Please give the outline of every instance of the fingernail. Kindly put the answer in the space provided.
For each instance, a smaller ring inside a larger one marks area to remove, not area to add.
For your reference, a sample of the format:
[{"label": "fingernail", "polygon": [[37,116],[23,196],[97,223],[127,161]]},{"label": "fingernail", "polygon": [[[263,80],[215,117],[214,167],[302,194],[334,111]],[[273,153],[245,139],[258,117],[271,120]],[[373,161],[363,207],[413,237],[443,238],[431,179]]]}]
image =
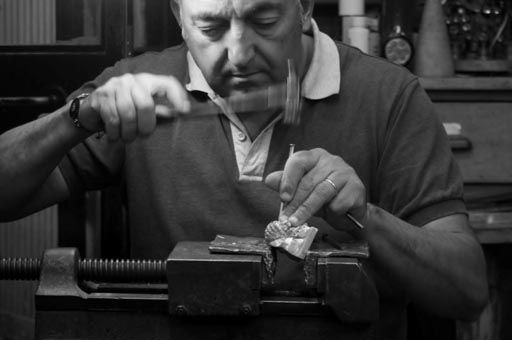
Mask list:
[{"label": "fingernail", "polygon": [[284,215],[280,215],[282,216],[279,216],[279,222],[282,222],[283,223],[287,221],[288,220],[288,216]]},{"label": "fingernail", "polygon": [[289,193],[285,192],[283,193],[281,193],[281,200],[285,202],[289,202],[291,199],[291,195]]},{"label": "fingernail", "polygon": [[296,226],[298,223],[298,218],[294,216],[293,216],[289,218],[288,217],[288,221],[293,225]]}]

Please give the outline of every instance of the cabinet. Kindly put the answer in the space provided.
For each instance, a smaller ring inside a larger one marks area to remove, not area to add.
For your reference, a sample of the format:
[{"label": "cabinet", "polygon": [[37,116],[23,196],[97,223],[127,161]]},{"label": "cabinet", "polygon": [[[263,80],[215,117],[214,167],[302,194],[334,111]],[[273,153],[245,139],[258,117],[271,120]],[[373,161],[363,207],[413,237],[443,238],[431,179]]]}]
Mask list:
[{"label": "cabinet", "polygon": [[512,126],[512,78],[465,78],[461,77],[438,80],[422,79],[423,83],[436,105],[437,111],[449,134],[453,152],[461,168],[465,183],[472,184],[512,184]]},{"label": "cabinet", "polygon": [[509,319],[512,308],[512,270],[510,263],[512,255],[512,78],[477,78],[458,77],[442,79],[420,79],[435,104],[439,115],[447,130],[454,155],[461,169],[465,184],[465,197],[470,213],[470,222],[479,240],[483,246],[487,261],[490,297],[490,303],[475,323],[457,323],[457,339],[462,340],[492,340],[512,338],[512,326],[505,320]]},{"label": "cabinet", "polygon": [[9,79],[0,83],[0,132],[30,120],[45,112],[50,112],[62,105],[66,96],[86,81],[94,77],[106,67],[125,56],[130,48],[128,17],[129,0],[26,0],[22,1],[12,0],[0,0],[0,21],[4,25],[0,32],[0,73],[3,79]]}]

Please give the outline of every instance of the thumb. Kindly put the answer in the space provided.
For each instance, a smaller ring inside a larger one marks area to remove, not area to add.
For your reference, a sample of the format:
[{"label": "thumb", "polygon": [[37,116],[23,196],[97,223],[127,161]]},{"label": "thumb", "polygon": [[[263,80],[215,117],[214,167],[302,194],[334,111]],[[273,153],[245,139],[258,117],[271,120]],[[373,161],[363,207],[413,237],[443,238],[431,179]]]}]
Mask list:
[{"label": "thumb", "polygon": [[272,173],[271,173],[265,178],[264,182],[267,186],[276,191],[280,191],[280,185],[281,179],[283,175],[283,171],[277,171]]},{"label": "thumb", "polygon": [[155,106],[155,112],[157,116],[157,117],[164,118],[171,118],[177,116],[180,112],[178,109],[174,108],[173,104],[165,97],[155,96],[154,100]]}]

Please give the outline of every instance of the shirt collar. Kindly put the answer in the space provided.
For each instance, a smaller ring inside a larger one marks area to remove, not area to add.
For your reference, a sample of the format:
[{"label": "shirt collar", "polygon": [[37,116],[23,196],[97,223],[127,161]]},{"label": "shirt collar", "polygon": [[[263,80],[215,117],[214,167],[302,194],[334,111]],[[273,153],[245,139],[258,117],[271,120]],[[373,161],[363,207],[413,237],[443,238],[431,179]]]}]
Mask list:
[{"label": "shirt collar", "polygon": [[308,70],[301,84],[301,89],[303,97],[314,100],[322,99],[339,93],[340,89],[340,81],[341,77],[340,70],[340,60],[338,48],[333,40],[329,36],[322,32],[320,32],[316,22],[312,19],[312,25],[314,44],[313,56]]},{"label": "shirt collar", "polygon": [[[312,19],[312,28],[314,43],[314,47],[313,54],[309,68],[301,83],[302,96],[308,99],[315,100],[322,99],[334,94],[338,94],[340,89],[340,62],[338,49],[335,43],[329,36],[322,32],[320,32],[316,22]],[[214,91],[210,87],[192,56],[188,51],[187,57],[190,82],[186,86],[187,91],[198,91],[213,95]]]}]

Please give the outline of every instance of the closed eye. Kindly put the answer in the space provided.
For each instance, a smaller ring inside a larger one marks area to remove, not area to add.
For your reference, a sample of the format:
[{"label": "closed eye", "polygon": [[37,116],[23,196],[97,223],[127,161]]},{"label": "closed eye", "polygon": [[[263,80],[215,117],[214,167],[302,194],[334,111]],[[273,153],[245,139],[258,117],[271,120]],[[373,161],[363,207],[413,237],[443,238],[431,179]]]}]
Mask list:
[{"label": "closed eye", "polygon": [[210,25],[198,26],[198,28],[201,32],[201,33],[209,38],[216,38],[220,37],[226,28],[225,25],[222,25],[217,24],[213,25]]},{"label": "closed eye", "polygon": [[276,25],[278,23],[279,19],[278,17],[272,17],[270,18],[256,18],[252,20],[254,26],[258,28],[265,29],[269,29]]}]

